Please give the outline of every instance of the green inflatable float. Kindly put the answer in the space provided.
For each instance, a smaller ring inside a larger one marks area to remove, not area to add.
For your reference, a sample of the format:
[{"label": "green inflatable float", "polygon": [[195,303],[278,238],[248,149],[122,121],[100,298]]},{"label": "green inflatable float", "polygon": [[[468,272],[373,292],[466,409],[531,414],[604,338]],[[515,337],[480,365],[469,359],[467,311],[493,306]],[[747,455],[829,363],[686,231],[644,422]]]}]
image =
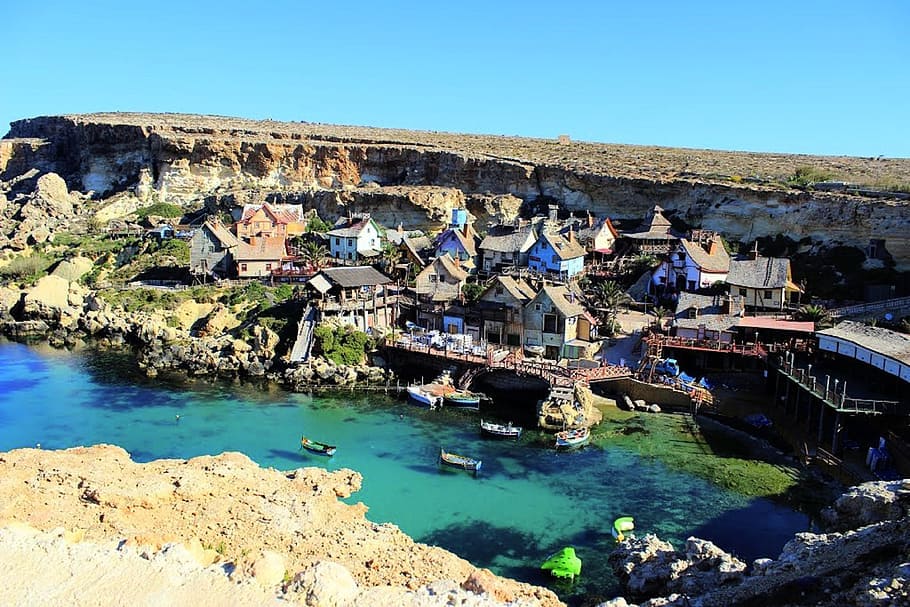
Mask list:
[{"label": "green inflatable float", "polygon": [[623,532],[628,532],[634,530],[634,517],[619,517],[614,521],[612,533],[618,543],[624,541],[625,537]]},{"label": "green inflatable float", "polygon": [[541,570],[549,570],[553,576],[560,578],[571,579],[580,574],[582,562],[575,554],[574,548],[570,547],[565,547],[548,557],[541,566]]}]

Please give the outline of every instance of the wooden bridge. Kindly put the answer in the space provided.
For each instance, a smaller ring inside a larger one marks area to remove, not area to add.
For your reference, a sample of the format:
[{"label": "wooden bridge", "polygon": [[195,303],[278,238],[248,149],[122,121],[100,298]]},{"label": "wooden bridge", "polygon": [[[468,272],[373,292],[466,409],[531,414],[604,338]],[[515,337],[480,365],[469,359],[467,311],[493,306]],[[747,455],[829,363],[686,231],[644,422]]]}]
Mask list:
[{"label": "wooden bridge", "polygon": [[387,348],[419,353],[438,359],[449,360],[470,367],[458,380],[458,387],[465,389],[480,375],[495,370],[511,371],[520,376],[541,378],[552,387],[570,387],[579,382],[588,382],[630,376],[633,372],[626,367],[611,365],[588,368],[570,368],[559,365],[554,362],[536,359],[525,359],[519,350],[498,349],[488,346],[482,355],[471,352],[459,352],[447,349],[440,349],[402,337],[396,341],[388,340],[386,344]]}]

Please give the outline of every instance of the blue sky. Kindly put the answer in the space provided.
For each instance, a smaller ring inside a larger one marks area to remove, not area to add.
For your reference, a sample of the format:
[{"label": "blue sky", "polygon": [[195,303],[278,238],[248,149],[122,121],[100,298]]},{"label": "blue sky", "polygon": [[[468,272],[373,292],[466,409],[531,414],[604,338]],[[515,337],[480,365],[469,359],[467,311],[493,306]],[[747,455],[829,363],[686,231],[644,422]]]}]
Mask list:
[{"label": "blue sky", "polygon": [[904,0],[719,2],[679,1],[626,2],[555,0],[422,2],[198,1],[8,1],[1,9],[4,54],[0,100],[0,132],[6,133],[9,121],[37,115],[99,111],[181,112],[448,131],[546,137],[568,134],[578,140],[704,148],[841,155],[910,157],[910,3]]}]

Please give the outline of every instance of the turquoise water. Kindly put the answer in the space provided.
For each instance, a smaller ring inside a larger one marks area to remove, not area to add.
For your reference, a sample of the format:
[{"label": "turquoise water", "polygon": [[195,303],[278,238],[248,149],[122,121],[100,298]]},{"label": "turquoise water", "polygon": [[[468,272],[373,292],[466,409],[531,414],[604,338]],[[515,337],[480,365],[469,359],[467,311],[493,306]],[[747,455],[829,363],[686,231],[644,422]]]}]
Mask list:
[{"label": "turquoise water", "polygon": [[[619,515],[634,514],[639,533],[653,532],[679,546],[690,534],[710,539],[747,560],[763,556],[775,557],[794,532],[809,529],[808,517],[765,499],[748,499],[619,448],[592,446],[576,452],[555,453],[549,436],[527,431],[519,443],[484,440],[478,434],[478,414],[458,411],[429,411],[383,395],[348,393],[314,397],[246,384],[146,378],[136,373],[130,357],[116,353],[92,352],[74,353],[0,342],[0,451],[40,444],[44,449],[112,442],[125,448],[137,462],[240,450],[262,465],[285,469],[307,466],[355,469],[364,475],[363,489],[347,501],[369,505],[368,519],[394,523],[418,541],[439,545],[500,574],[551,587],[572,604],[587,604],[619,593],[606,559],[613,546],[610,524]],[[548,554],[565,545],[573,545],[584,562],[582,580],[561,587],[539,573],[537,567]],[[437,468],[439,447],[484,460],[482,473],[476,478],[462,471]],[[333,459],[298,451],[300,434],[339,445]]]}]

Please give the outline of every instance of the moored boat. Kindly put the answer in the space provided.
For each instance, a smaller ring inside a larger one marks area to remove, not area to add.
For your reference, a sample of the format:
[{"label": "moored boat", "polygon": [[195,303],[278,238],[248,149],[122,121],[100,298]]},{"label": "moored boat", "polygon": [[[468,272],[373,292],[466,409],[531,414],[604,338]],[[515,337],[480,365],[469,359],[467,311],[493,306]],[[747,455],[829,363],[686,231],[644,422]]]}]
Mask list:
[{"label": "moored boat", "polygon": [[432,394],[421,385],[413,385],[407,387],[408,397],[417,404],[423,406],[434,408],[441,406],[443,397]]},{"label": "moored boat", "polygon": [[482,461],[480,460],[452,453],[446,452],[444,448],[440,448],[440,462],[446,465],[463,469],[476,473],[482,468]]},{"label": "moored boat", "polygon": [[479,410],[480,408],[481,394],[471,392],[463,390],[456,390],[444,395],[444,405],[456,408]]},{"label": "moored boat", "polygon": [[518,439],[523,431],[522,427],[513,425],[511,421],[506,424],[500,424],[492,422],[488,422],[482,419],[480,423],[481,432],[486,435],[503,438],[511,438]]},{"label": "moored boat", "polygon": [[549,556],[541,566],[541,570],[548,570],[555,577],[566,579],[573,579],[580,574],[582,563],[580,558],[578,558],[573,547],[566,547]]},{"label": "moored boat", "polygon": [[581,446],[588,443],[590,436],[590,430],[586,427],[562,431],[557,433],[555,446],[558,448],[569,448]]},{"label": "moored boat", "polygon": [[301,438],[301,447],[306,449],[311,452],[322,455],[331,456],[335,453],[337,448],[336,446],[309,439],[303,435]]}]

